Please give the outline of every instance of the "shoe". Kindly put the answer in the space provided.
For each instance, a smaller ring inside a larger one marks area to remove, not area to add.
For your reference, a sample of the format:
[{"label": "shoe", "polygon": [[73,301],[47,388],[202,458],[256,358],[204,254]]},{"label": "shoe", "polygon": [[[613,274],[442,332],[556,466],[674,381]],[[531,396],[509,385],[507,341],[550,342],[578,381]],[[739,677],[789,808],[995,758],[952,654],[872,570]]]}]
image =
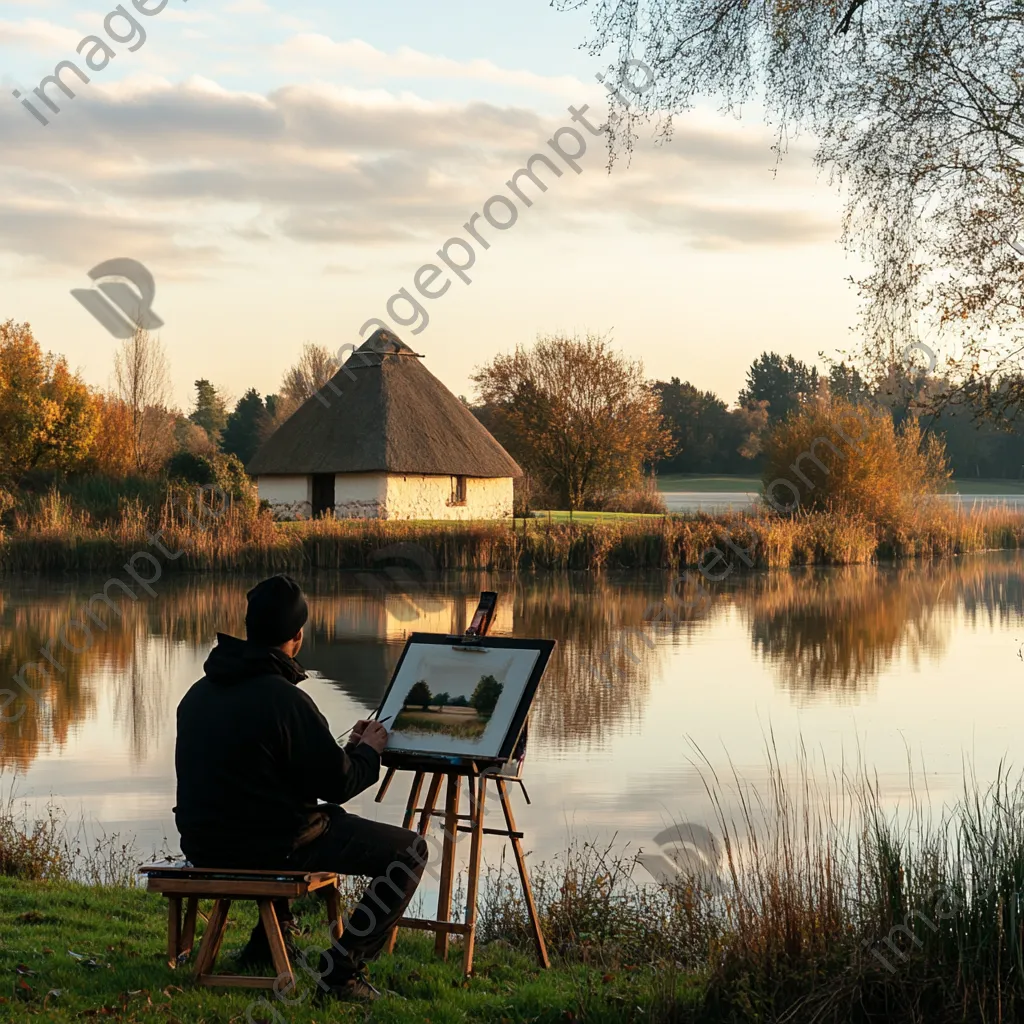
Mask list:
[{"label": "shoe", "polygon": [[[253,930],[245,947],[237,954],[236,963],[240,968],[251,969],[262,969],[274,967],[268,940],[262,925]],[[302,932],[293,919],[280,922],[286,950],[290,960],[294,960],[299,955],[293,938]]]},{"label": "shoe", "polygon": [[367,1003],[372,1002],[381,997],[382,993],[373,986],[363,974],[353,976],[341,983],[336,983],[328,985],[328,992],[331,997],[340,1001],[359,1002]]}]

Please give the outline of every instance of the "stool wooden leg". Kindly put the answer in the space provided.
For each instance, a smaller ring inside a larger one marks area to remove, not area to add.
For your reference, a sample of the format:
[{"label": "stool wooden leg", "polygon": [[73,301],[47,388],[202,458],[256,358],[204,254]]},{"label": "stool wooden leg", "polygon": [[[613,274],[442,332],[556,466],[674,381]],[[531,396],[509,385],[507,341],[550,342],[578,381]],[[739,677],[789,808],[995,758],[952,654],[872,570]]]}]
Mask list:
[{"label": "stool wooden leg", "polygon": [[198,908],[198,897],[189,897],[187,901],[183,927],[179,945],[178,955],[191,953],[194,943],[195,930]]},{"label": "stool wooden leg", "polygon": [[343,927],[342,912],[339,889],[336,884],[328,886],[324,891],[330,930],[334,942],[340,942],[343,934]]},{"label": "stool wooden leg", "polygon": [[168,897],[168,928],[167,951],[168,962],[171,967],[175,967],[177,963],[177,958],[180,951],[181,931],[181,897],[172,895]]},{"label": "stool wooden leg", "polygon": [[210,915],[201,940],[195,967],[196,980],[202,984],[205,977],[211,974],[217,957],[226,927],[228,910],[231,903],[231,899],[216,899],[214,907]]},{"label": "stool wooden leg", "polygon": [[260,917],[267,935],[273,963],[278,979],[286,976],[288,988],[295,985],[295,977],[292,970],[277,916],[274,910],[272,901],[268,899],[260,899],[258,903]]}]

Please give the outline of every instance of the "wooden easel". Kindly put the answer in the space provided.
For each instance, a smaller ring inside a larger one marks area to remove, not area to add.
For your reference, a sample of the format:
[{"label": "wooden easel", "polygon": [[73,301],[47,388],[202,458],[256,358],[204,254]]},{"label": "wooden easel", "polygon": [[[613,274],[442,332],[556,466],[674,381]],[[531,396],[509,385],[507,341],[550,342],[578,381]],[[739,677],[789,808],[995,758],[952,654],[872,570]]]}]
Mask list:
[{"label": "wooden easel", "polygon": [[[521,777],[502,777],[472,764],[453,768],[430,766],[412,768],[414,775],[403,819],[403,828],[411,828],[416,814],[420,815],[417,831],[420,836],[426,836],[432,816],[443,816],[443,841],[437,919],[429,920],[403,917],[392,931],[387,944],[388,953],[393,951],[398,926],[436,932],[435,952],[445,960],[448,955],[450,934],[464,935],[463,969],[467,976],[472,974],[483,835],[496,835],[510,839],[521,882],[539,962],[544,969],[550,964],[528,875],[522,844],[523,833],[517,830],[507,788],[508,782],[518,782],[529,804],[529,798]],[[456,841],[459,832],[470,833],[471,841],[465,922],[459,924],[451,920],[452,889],[455,876]],[[486,789],[489,781],[495,784],[504,816],[505,829],[484,826]],[[378,803],[383,800],[397,770],[393,767],[388,770],[375,799]],[[463,778],[469,784],[469,815],[459,813]],[[446,780],[445,809],[436,808],[442,784]],[[417,806],[427,774],[431,775],[424,804]]]}]

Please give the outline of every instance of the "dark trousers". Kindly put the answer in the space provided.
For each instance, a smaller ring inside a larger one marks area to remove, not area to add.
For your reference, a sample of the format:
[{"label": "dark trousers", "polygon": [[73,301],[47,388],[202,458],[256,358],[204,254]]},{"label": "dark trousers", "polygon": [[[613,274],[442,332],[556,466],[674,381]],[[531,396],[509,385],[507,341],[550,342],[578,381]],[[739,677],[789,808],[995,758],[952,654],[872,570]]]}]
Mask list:
[{"label": "dark trousers", "polygon": [[[393,925],[402,915],[414,895],[428,859],[427,843],[413,831],[348,814],[336,805],[321,805],[318,809],[327,815],[329,823],[324,833],[296,850],[290,859],[291,868],[313,871],[332,871],[341,874],[371,877],[372,881],[346,919],[342,940],[326,950],[318,971],[329,985],[333,977],[342,978],[360,970],[362,965],[380,952]],[[280,918],[284,908],[276,907]]]}]

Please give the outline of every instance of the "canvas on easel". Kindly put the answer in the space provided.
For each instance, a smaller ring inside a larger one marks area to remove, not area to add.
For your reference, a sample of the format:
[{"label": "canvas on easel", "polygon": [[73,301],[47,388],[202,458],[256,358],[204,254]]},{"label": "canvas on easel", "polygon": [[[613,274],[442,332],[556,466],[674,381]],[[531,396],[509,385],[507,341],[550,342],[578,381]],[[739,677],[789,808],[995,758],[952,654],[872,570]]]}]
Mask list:
[{"label": "canvas on easel", "polygon": [[382,761],[388,765],[405,766],[427,760],[462,761],[485,765],[510,761],[555,642],[548,640],[466,636],[414,633],[409,639],[377,713],[378,719],[389,723],[389,739]]},{"label": "canvas on easel", "polygon": [[[437,918],[428,920],[403,917],[392,931],[387,948],[393,950],[398,926],[435,932],[435,952],[447,959],[450,937],[462,935],[464,972],[472,974],[483,838],[485,834],[507,838],[521,879],[530,925],[541,967],[549,967],[549,959],[528,875],[521,833],[517,828],[506,783],[521,780],[510,768],[509,761],[521,762],[526,720],[555,641],[488,637],[478,633],[455,636],[416,633],[411,635],[375,717],[390,724],[389,740],[381,760],[389,769],[376,797],[377,803],[383,800],[397,769],[411,769],[413,777],[402,825],[410,829],[419,814],[418,834],[425,837],[432,817],[441,817],[443,828]],[[464,922],[451,921],[457,834],[470,833],[471,841]],[[495,786],[506,827],[484,827],[484,816],[488,780]],[[464,780],[469,792],[469,815],[459,814],[460,796]],[[424,803],[419,802],[427,776],[431,776]],[[443,811],[436,806],[446,781]]]}]

